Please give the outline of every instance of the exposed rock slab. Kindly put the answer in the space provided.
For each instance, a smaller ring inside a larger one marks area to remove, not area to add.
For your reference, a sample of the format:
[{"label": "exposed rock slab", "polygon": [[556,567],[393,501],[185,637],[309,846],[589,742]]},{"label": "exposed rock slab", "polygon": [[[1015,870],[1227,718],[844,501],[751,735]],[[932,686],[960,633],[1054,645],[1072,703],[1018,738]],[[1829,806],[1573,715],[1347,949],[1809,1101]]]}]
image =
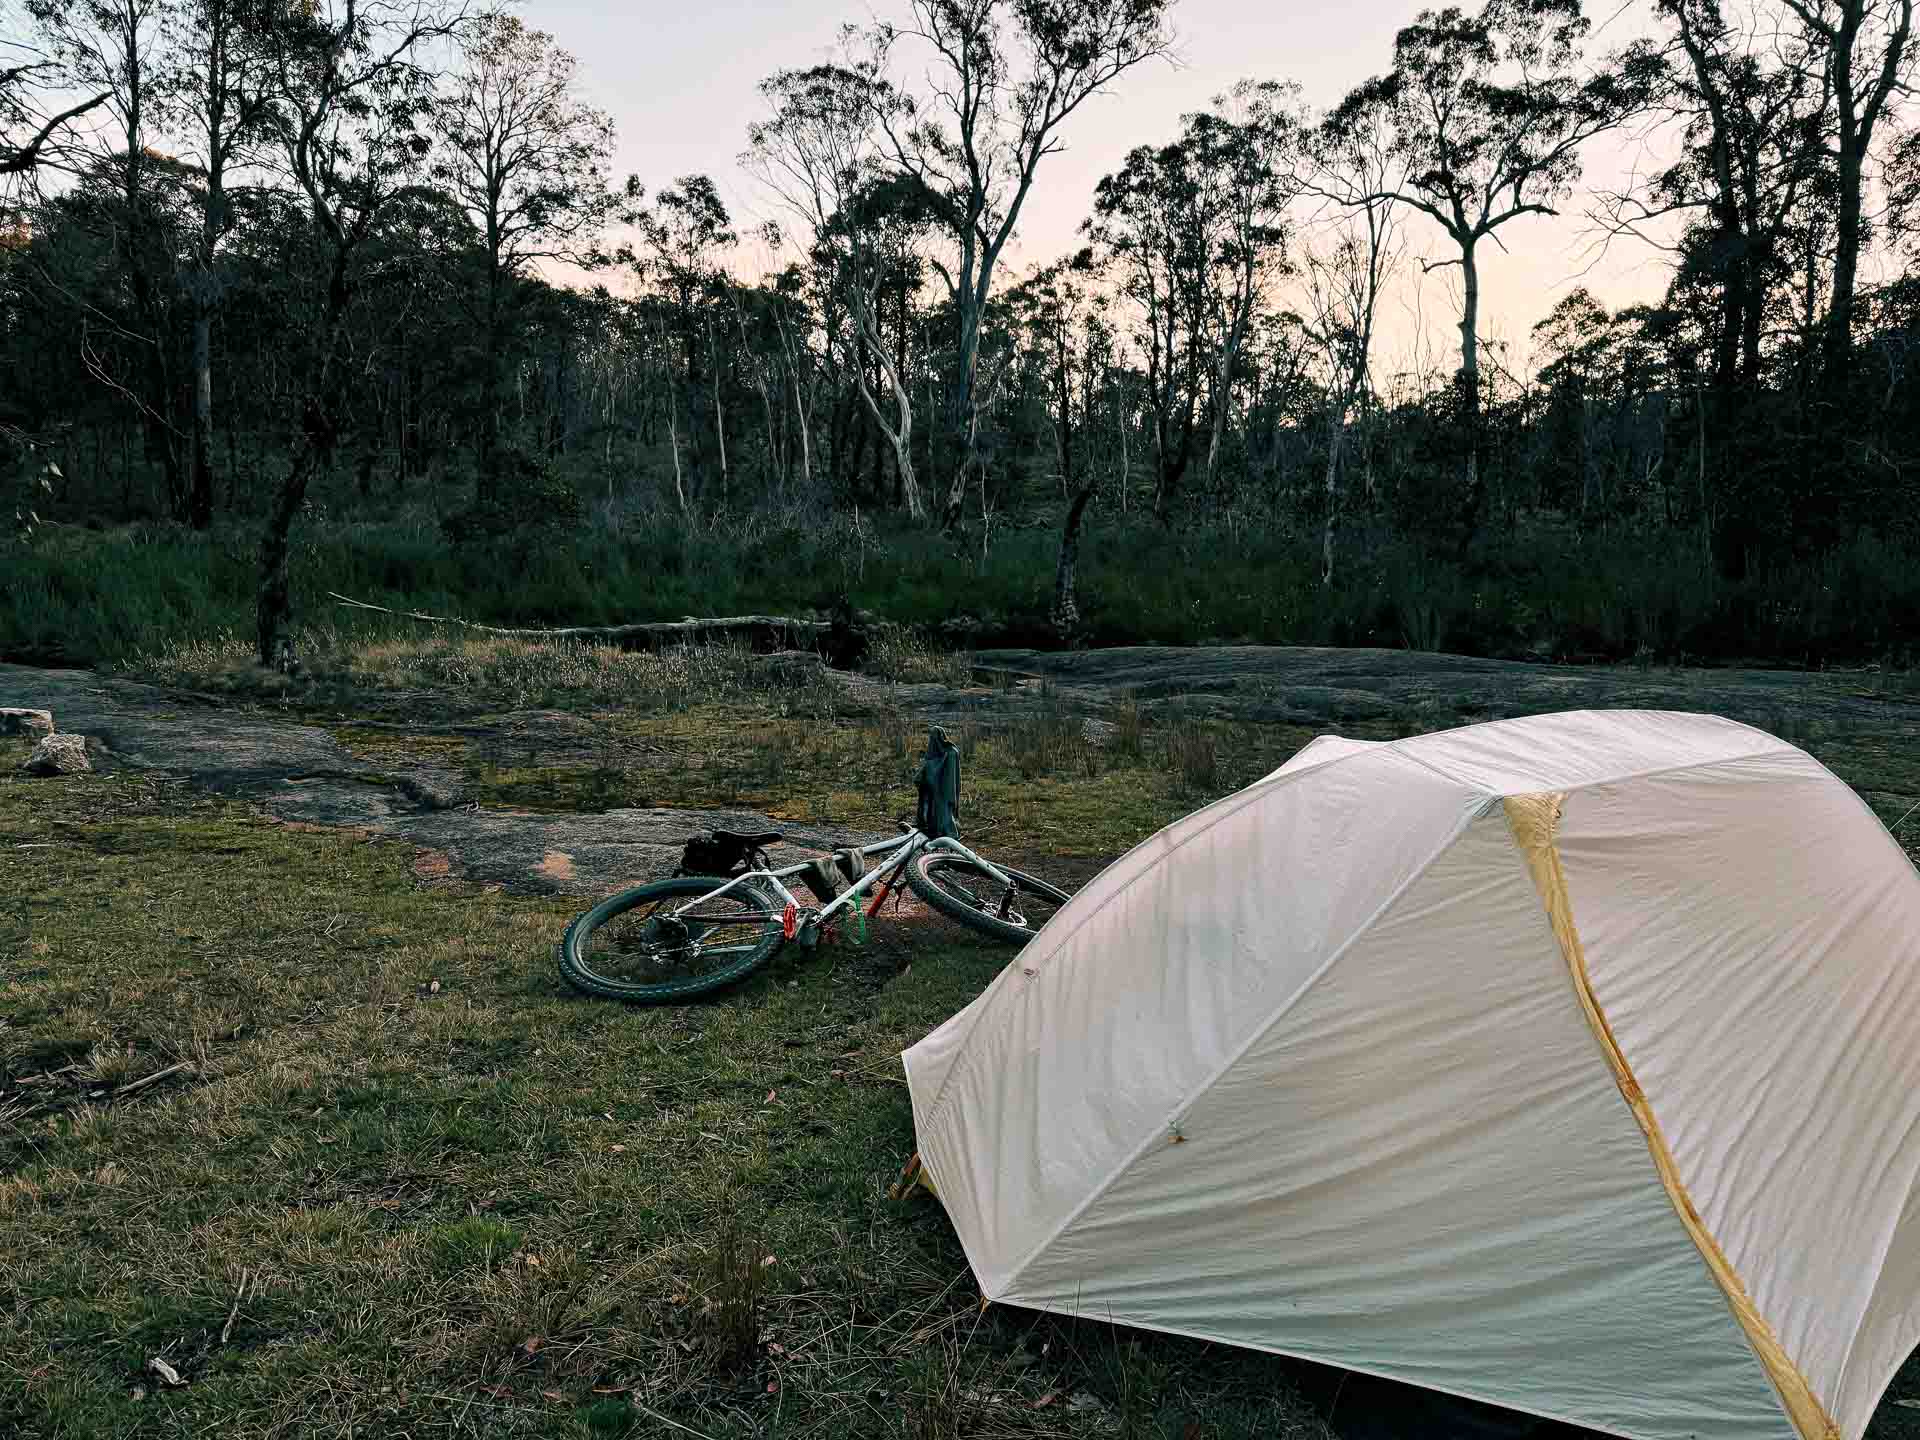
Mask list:
[{"label": "exposed rock slab", "polygon": [[[599,894],[624,884],[672,873],[686,837],[715,826],[747,831],[782,830],[789,841],[771,854],[792,859],[861,839],[841,829],[789,822],[742,810],[630,809],[591,814],[479,810],[466,806],[463,775],[442,767],[365,762],[319,727],[87,672],[0,665],[0,702],[50,707],[68,724],[93,736],[101,766],[162,769],[182,774],[204,788],[246,799],[280,820],[363,830],[445,853],[451,872],[477,881],[539,892]],[[507,732],[538,729],[542,711],[509,718]],[[580,726],[577,716],[552,715],[558,729]]]},{"label": "exposed rock slab", "polygon": [[[1555,666],[1400,651],[1241,646],[1209,648],[1137,647],[1079,652],[988,651],[979,653],[980,684],[893,684],[833,671],[837,680],[889,710],[987,725],[1045,706],[1063,706],[1101,728],[1097,711],[1118,700],[1319,730],[1352,725],[1436,729],[1494,716],[1576,708],[1653,708],[1712,711],[1796,739],[1809,733],[1868,736],[1902,754],[1920,754],[1920,696],[1875,673]],[[686,836],[714,826],[786,832],[785,857],[865,838],[831,827],[784,822],[743,810],[630,809],[591,814],[475,810],[467,803],[463,775],[395,745],[374,762],[358,757],[326,730],[274,714],[79,671],[0,666],[0,705],[52,711],[67,728],[86,735],[96,767],[146,766],[181,773],[205,788],[246,798],[282,820],[362,829],[438,851],[433,871],[534,891],[592,894],[673,870]],[[593,724],[581,716],[530,710],[488,720],[469,740],[505,752],[593,754]],[[382,723],[378,729],[404,737],[407,726]]]}]

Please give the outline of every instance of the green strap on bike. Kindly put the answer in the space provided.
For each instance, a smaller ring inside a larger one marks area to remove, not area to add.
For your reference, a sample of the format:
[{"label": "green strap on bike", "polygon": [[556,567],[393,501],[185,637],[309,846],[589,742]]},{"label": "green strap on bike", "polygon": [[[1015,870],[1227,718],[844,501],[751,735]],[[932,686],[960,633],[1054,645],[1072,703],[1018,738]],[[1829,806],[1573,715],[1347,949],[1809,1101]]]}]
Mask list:
[{"label": "green strap on bike", "polygon": [[857,904],[850,907],[851,915],[850,929],[854,945],[863,945],[867,937],[867,918],[863,909]]}]

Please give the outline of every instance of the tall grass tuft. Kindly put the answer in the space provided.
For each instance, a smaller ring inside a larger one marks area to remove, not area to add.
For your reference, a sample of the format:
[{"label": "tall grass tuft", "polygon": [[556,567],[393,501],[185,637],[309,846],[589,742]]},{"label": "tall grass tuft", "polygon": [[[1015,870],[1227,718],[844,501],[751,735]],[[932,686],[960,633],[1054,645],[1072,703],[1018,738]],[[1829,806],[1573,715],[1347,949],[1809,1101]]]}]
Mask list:
[{"label": "tall grass tuft", "polygon": [[1166,765],[1180,791],[1189,796],[1214,797],[1220,786],[1220,764],[1213,735],[1200,722],[1183,718],[1172,723],[1166,734]]},{"label": "tall grass tuft", "polygon": [[752,1241],[734,1214],[723,1214],[704,1255],[698,1283],[699,1303],[694,1319],[701,1338],[710,1349],[715,1368],[735,1375],[751,1369],[760,1355],[761,1313],[767,1263],[761,1247]]}]

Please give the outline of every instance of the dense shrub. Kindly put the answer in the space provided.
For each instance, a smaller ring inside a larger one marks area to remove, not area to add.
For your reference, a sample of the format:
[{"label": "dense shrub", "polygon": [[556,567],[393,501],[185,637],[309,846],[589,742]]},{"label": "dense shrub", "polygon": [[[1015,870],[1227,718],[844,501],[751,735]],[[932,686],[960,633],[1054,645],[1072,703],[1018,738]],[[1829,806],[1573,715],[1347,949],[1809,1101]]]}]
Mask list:
[{"label": "dense shrub", "polygon": [[[1542,519],[1497,551],[1436,554],[1400,540],[1364,547],[1324,586],[1313,541],[1220,530],[1090,526],[1081,561],[1086,636],[1093,645],[1247,642],[1413,648],[1542,660],[1650,658],[1807,664],[1908,657],[1920,646],[1920,558],[1889,539],[1862,532],[1819,557],[1756,568],[1738,582],[1716,578],[1702,541],[1689,531],[1616,528],[1579,533]],[[950,645],[1051,645],[1047,613],[1057,540],[1050,527],[1015,530],[998,537],[985,557],[924,530],[862,530],[855,538],[844,524],[745,524],[733,529],[673,518],[626,526],[556,523],[450,543],[432,518],[405,512],[382,522],[310,519],[297,529],[293,585],[306,624],[389,626],[394,622],[338,607],[326,593],[496,623],[595,624],[749,611],[827,611],[841,600],[917,627]],[[44,525],[25,541],[0,542],[0,650],[13,659],[90,664],[251,625],[254,537],[248,530],[138,526],[103,532]]]}]

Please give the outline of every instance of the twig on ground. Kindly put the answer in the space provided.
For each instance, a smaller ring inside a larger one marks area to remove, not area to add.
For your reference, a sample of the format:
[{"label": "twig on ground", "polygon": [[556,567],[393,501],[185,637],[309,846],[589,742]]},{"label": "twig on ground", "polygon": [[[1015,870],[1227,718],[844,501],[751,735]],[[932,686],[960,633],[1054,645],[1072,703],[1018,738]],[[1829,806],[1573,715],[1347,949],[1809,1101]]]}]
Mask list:
[{"label": "twig on ground", "polygon": [[325,593],[343,607],[392,615],[428,623],[451,624],[480,633],[512,638],[611,642],[627,648],[658,648],[674,644],[689,644],[710,639],[746,638],[791,645],[801,641],[815,641],[831,632],[828,622],[773,615],[746,615],[723,617],[685,617],[678,621],[638,622],[624,625],[529,628],[492,626],[462,618],[380,606],[331,591]]},{"label": "twig on ground", "polygon": [[113,1092],[114,1099],[124,1096],[184,1069],[188,1068],[191,1062],[182,1061],[122,1086]]},{"label": "twig on ground", "polygon": [[629,1403],[637,1410],[677,1431],[697,1437],[701,1440],[712,1440],[705,1432],[699,1431],[652,1410],[637,1399],[629,1395]]},{"label": "twig on ground", "polygon": [[244,1268],[227,1318],[220,1334],[220,1342],[223,1346],[228,1343],[241,1303],[246,1291],[250,1272]]}]

